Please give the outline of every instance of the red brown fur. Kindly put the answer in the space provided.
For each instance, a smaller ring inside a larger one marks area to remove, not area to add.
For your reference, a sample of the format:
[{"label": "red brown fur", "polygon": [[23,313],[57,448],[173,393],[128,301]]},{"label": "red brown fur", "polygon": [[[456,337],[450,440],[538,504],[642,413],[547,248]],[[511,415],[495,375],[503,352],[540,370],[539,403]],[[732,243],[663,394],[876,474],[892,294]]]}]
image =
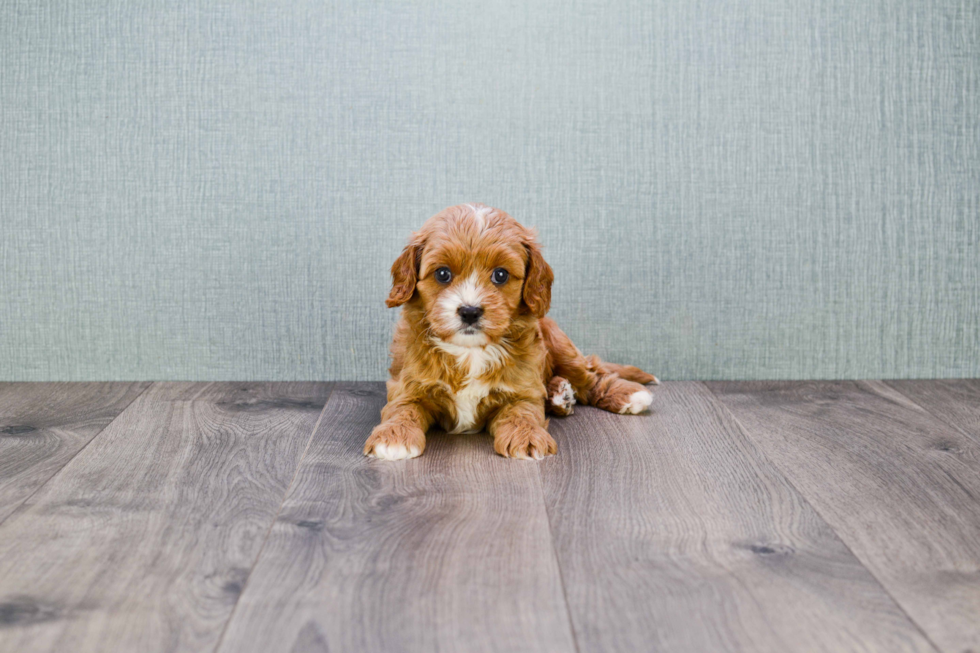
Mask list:
[{"label": "red brown fur", "polygon": [[[506,213],[480,204],[449,207],[429,219],[413,237],[392,266],[392,289],[386,302],[389,307],[404,306],[393,340],[387,403],[382,411],[382,420],[367,440],[363,453],[386,459],[411,458],[422,454],[427,430],[435,424],[450,432],[474,432],[485,427],[494,438],[494,450],[504,457],[539,458],[556,453],[558,445],[548,433],[546,414],[569,415],[575,402],[621,413],[636,413],[648,408],[652,397],[642,384],[658,381],[638,368],[603,362],[596,356],[585,357],[547,314],[550,306],[553,271],[544,259],[534,232],[524,227]],[[473,312],[481,313],[472,324]]]}]

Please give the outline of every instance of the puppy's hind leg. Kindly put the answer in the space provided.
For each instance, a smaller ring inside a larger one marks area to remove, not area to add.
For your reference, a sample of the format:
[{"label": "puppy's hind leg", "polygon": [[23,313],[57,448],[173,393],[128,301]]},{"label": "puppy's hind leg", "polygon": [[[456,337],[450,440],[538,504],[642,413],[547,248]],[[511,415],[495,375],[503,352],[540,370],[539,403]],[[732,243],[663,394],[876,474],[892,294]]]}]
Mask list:
[{"label": "puppy's hind leg", "polygon": [[576,402],[574,390],[570,382],[565,378],[558,376],[554,376],[547,385],[546,412],[559,416],[565,416],[573,413],[573,408]]},{"label": "puppy's hind leg", "polygon": [[[540,321],[543,336],[547,345],[552,372],[556,378],[569,380],[579,403],[587,404],[612,412],[623,414],[635,414],[645,411],[651,404],[654,396],[640,383],[659,383],[655,377],[635,367],[604,362],[596,356],[584,356],[552,320],[545,318]],[[549,398],[554,394],[549,383]]]},{"label": "puppy's hind leg", "polygon": [[614,373],[600,375],[598,381],[589,394],[589,404],[607,411],[623,414],[637,414],[647,410],[652,403],[653,395],[643,386],[636,382],[621,378]]},{"label": "puppy's hind leg", "polygon": [[659,384],[659,380],[654,376],[643,371],[636,367],[605,362],[594,355],[586,357],[590,368],[596,370],[598,381],[590,392],[589,404],[605,410],[622,414],[639,414],[651,406],[653,396],[642,384],[650,383]]},{"label": "puppy's hind leg", "polygon": [[594,355],[586,357],[590,366],[601,374],[606,374],[613,373],[617,374],[620,378],[642,384],[651,384],[657,385],[661,382],[655,376],[644,371],[637,367],[629,365],[622,365],[603,361]]}]

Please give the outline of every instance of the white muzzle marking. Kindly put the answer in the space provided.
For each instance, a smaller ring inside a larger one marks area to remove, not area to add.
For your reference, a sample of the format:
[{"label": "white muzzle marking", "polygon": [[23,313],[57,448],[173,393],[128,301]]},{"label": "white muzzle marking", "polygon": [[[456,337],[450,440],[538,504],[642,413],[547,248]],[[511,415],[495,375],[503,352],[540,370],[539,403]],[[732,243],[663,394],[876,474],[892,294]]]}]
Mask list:
[{"label": "white muzzle marking", "polygon": [[[487,340],[485,335],[473,326],[463,323],[457,312],[461,306],[482,306],[483,300],[483,293],[479,286],[477,275],[474,273],[456,287],[446,292],[439,301],[440,315],[441,321],[449,328],[462,332],[469,331],[465,333],[457,333],[453,338],[455,344],[466,346],[477,346],[486,344]],[[457,343],[456,338],[462,338]]]}]

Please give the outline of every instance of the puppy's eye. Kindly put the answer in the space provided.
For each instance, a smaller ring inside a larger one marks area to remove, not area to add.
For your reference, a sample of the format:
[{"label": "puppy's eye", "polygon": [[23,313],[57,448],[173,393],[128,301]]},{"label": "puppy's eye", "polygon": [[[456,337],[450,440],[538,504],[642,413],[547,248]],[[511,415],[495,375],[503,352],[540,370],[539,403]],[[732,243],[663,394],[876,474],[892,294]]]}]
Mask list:
[{"label": "puppy's eye", "polygon": [[496,268],[493,272],[491,277],[494,284],[500,285],[506,282],[509,277],[509,273],[506,269],[502,268]]},{"label": "puppy's eye", "polygon": [[435,270],[435,278],[438,282],[443,284],[447,284],[451,281],[452,277],[452,273],[448,267],[443,267]]}]

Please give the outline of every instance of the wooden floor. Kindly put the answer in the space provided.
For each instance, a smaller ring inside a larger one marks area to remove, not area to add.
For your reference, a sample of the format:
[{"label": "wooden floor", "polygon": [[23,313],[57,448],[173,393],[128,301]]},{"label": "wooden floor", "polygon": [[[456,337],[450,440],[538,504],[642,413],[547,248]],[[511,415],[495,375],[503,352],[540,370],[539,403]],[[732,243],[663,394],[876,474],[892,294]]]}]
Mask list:
[{"label": "wooden floor", "polygon": [[541,462],[513,461],[494,456],[488,436],[432,435],[423,458],[385,463],[361,456],[361,448],[384,403],[383,384],[269,383],[0,384],[0,651],[372,651],[909,651],[980,652],[980,381],[667,383],[656,388],[652,414],[619,417],[586,407],[551,423],[560,454]]}]

